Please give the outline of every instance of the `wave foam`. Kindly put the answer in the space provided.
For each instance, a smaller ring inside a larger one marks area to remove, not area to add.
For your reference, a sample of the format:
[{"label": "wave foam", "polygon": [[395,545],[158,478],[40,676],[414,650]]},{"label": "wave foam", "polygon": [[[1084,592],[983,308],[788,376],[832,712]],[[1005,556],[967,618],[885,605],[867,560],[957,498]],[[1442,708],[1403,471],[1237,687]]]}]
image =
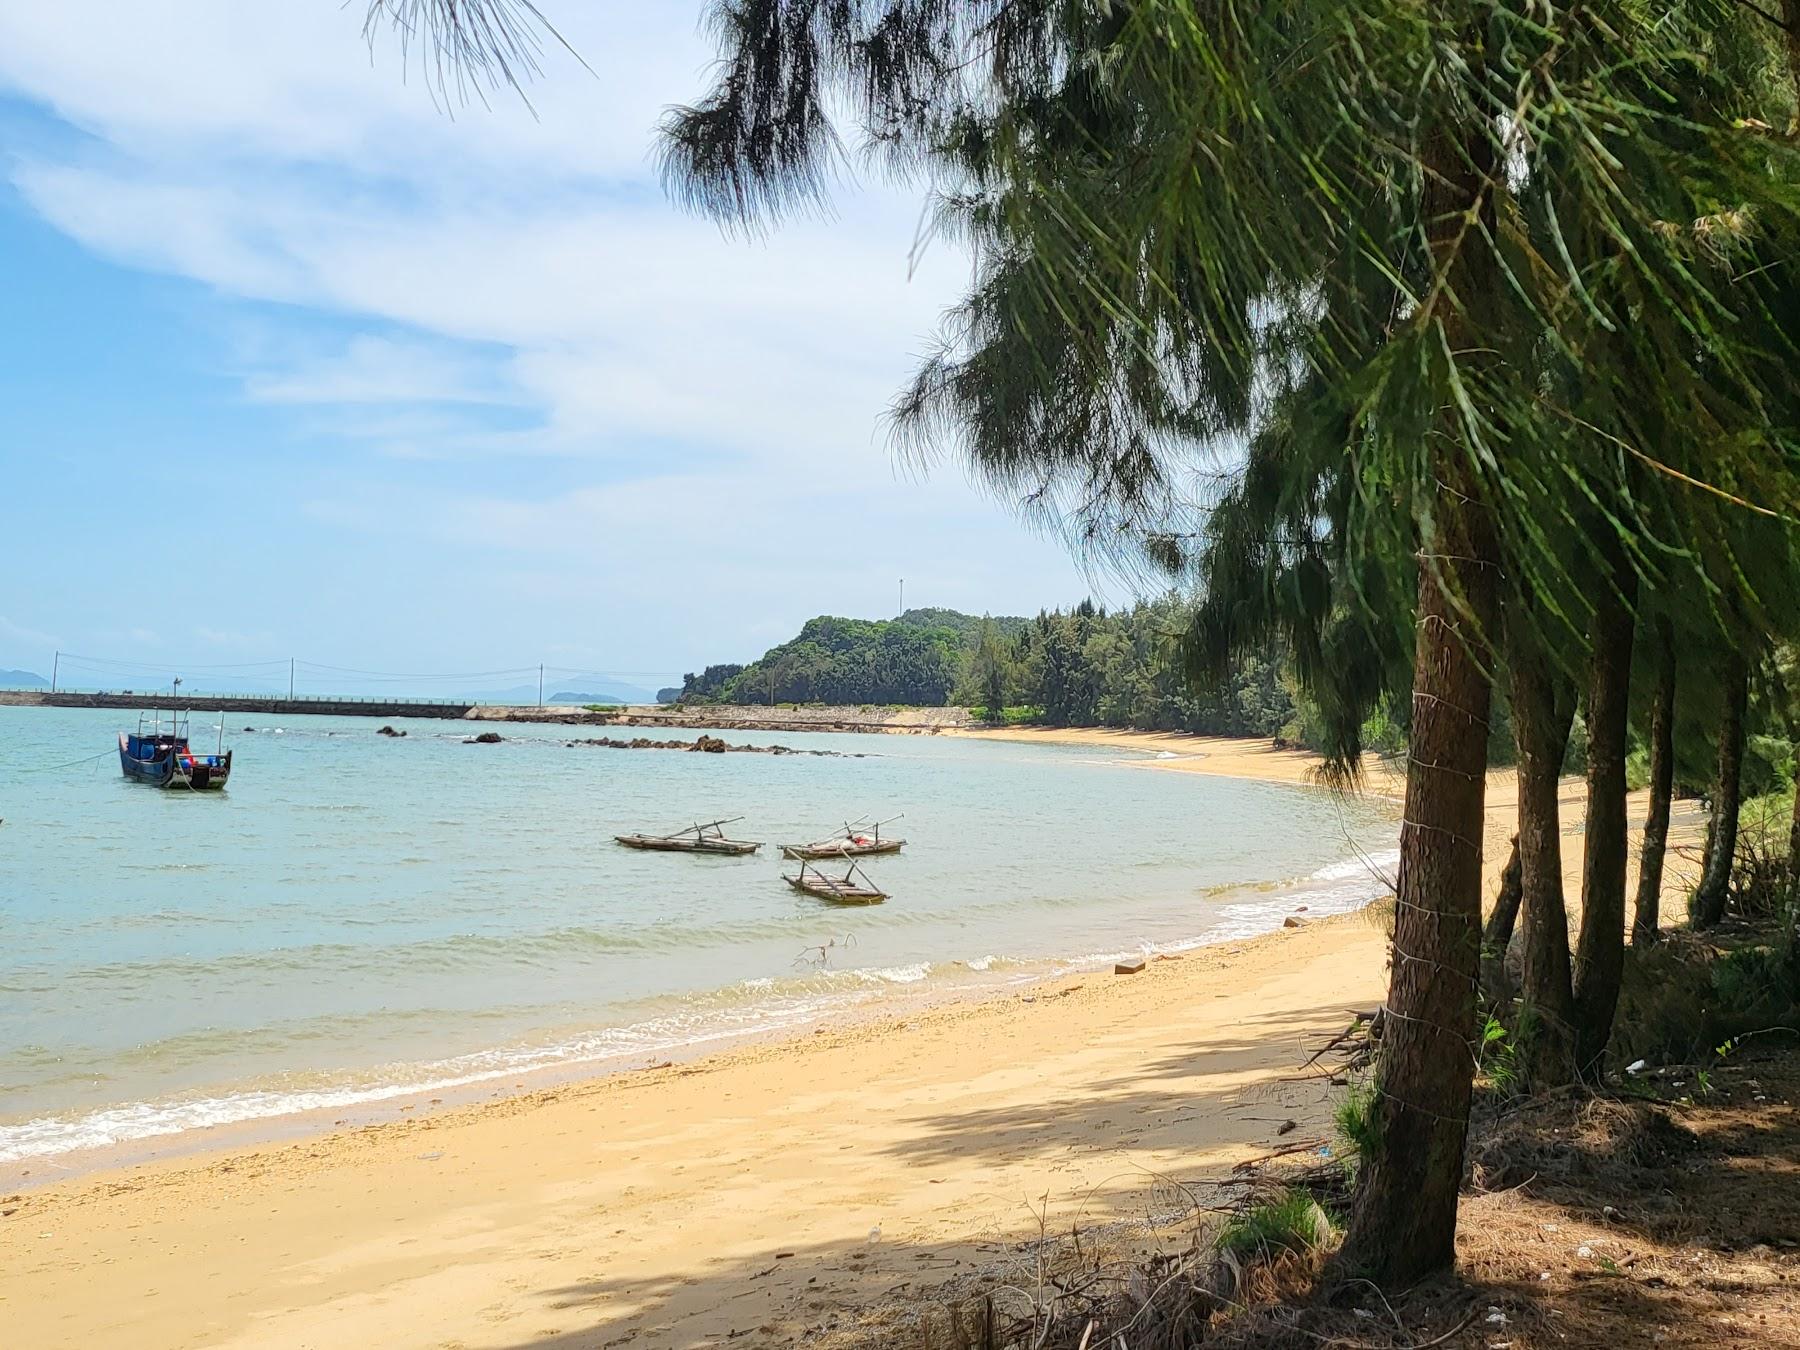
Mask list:
[{"label": "wave foam", "polygon": [[[879,997],[881,990],[919,986],[935,977],[1008,972],[1006,984],[1137,956],[1179,951],[1241,939],[1273,930],[1301,902],[1314,917],[1361,908],[1388,890],[1382,875],[1398,863],[1398,849],[1330,863],[1297,882],[1216,908],[1202,934],[1174,941],[1146,941],[1120,951],[1096,952],[1070,960],[1019,961],[989,954],[968,960],[809,971],[788,976],[748,979],[726,988],[687,997],[678,1011],[544,1045],[503,1047],[421,1064],[383,1066],[361,1082],[323,1082],[303,1088],[254,1090],[112,1106],[76,1116],[51,1116],[0,1127],[0,1163],[126,1144],[195,1130],[311,1112],[363,1107],[408,1096],[441,1092],[542,1070],[602,1064],[644,1054],[655,1055],[798,1026]],[[552,942],[586,941],[610,946],[609,934],[565,929],[549,937]],[[449,938],[438,944],[451,949],[478,939]]]}]

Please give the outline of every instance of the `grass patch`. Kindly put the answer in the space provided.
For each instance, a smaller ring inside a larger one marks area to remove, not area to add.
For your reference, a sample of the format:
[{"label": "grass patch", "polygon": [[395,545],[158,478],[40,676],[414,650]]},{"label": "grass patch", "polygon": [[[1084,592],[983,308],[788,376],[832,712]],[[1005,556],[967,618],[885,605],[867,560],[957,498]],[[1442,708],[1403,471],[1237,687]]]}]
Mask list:
[{"label": "grass patch", "polygon": [[1284,1252],[1306,1254],[1323,1247],[1332,1238],[1333,1226],[1328,1215],[1308,1191],[1295,1187],[1286,1189],[1272,1199],[1251,1206],[1231,1218],[1220,1230],[1215,1240],[1216,1251],[1234,1256],[1241,1262],[1272,1259]]},{"label": "grass patch", "polygon": [[1380,1141],[1380,1126],[1376,1106],[1376,1094],[1372,1081],[1355,1081],[1333,1111],[1341,1161],[1347,1173],[1354,1175],[1362,1156],[1377,1149]]}]

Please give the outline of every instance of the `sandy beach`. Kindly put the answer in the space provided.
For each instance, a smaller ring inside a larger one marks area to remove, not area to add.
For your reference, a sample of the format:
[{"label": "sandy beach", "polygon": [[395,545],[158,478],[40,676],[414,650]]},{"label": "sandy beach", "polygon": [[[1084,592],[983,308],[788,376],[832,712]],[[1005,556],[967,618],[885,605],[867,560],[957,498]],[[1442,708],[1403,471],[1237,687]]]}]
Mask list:
[{"label": "sandy beach", "polygon": [[[491,1347],[786,1345],[858,1307],[919,1295],[1035,1232],[1143,1214],[1175,1183],[1205,1182],[1244,1158],[1329,1135],[1330,1098],[1321,1084],[1294,1076],[1307,1051],[1385,993],[1384,935],[1372,915],[1350,915],[1153,963],[1141,975],[1094,974],[728,1052],[689,1064],[635,1072],[305,1140],[90,1174],[0,1200],[0,1323],[17,1346],[446,1346]],[[1312,757],[1260,743],[1106,732],[1002,733],[1168,753],[1152,767],[1306,782]],[[1513,824],[1510,775],[1494,775],[1489,806],[1489,892]],[[1580,868],[1580,785],[1568,784],[1565,870]],[[1698,812],[1678,803],[1678,838],[1691,836]],[[1672,858],[1671,894],[1691,869]]]}]

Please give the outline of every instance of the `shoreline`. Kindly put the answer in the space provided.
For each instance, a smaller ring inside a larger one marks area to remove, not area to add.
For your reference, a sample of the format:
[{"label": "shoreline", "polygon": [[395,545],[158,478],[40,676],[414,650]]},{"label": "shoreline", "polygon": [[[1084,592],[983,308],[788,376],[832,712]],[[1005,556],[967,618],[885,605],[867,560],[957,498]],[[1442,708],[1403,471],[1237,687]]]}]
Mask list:
[{"label": "shoreline", "polygon": [[[1156,757],[1141,762],[1144,767],[1330,790],[1318,777],[1324,761],[1317,753],[1297,747],[1277,747],[1272,738],[1208,736],[1198,733],[1089,727],[1075,728],[1025,726],[996,728],[974,725],[945,730],[941,734],[953,738],[1130,750]],[[1404,787],[1404,771],[1371,752],[1364,756],[1360,795],[1377,799],[1398,799]]]},{"label": "shoreline", "polygon": [[[877,1017],[892,1009],[1001,996],[1018,987],[1129,958],[1241,942],[1247,935],[1276,928],[1290,912],[1330,913],[1375,891],[1360,869],[1367,860],[1348,839],[1343,854],[1317,869],[1210,889],[1190,925],[1122,940],[1104,923],[1075,944],[1043,950],[950,951],[918,968],[867,967],[851,958],[794,977],[818,985],[800,991],[785,980],[734,1015],[700,1014],[698,1022],[664,1029],[658,1021],[609,1023],[571,1029],[568,1040],[524,1039],[452,1048],[436,1056],[288,1079],[273,1073],[175,1093],[32,1111],[0,1131],[8,1157],[0,1154],[0,1187],[32,1188],[149,1162],[200,1155],[222,1147],[252,1147],[432,1113],[436,1108],[640,1069],[646,1062],[691,1061],[723,1048],[803,1035],[825,1019]],[[1232,775],[1284,787],[1306,785],[1303,770],[1313,757],[1289,750],[1270,754],[1269,742],[1206,740],[1209,772],[1243,757],[1250,768]],[[1186,767],[1189,762],[1153,758],[1168,739],[1077,732],[1012,739],[1081,741],[1106,750],[1108,763],[1133,767]]]},{"label": "shoreline", "polygon": [[[735,1340],[773,1348],[825,1327],[834,1310],[869,1310],[992,1262],[996,1251],[1050,1226],[1101,1223],[1139,1213],[1157,1186],[1204,1184],[1244,1159],[1304,1139],[1329,1148],[1333,1093],[1295,1073],[1308,1051],[1386,995],[1386,936],[1376,908],[1199,947],[1126,976],[1098,970],[1047,976],[1010,989],[946,991],[932,1004],[876,1000],[849,1016],[613,1072],[497,1090],[276,1141],[226,1143],[48,1181],[0,1201],[0,1302],[27,1345],[294,1346],[325,1344],[686,1347]],[[1103,731],[1021,734],[972,733],[1174,754],[1144,765],[1304,785],[1313,757],[1269,745]],[[1510,774],[1490,775],[1485,894],[1491,898],[1514,808]],[[1579,827],[1580,783],[1565,783],[1566,835]],[[1579,877],[1580,847],[1564,845],[1565,873]],[[1678,892],[1683,869],[1672,856],[1666,891]],[[100,1271],[109,1297],[90,1297]]]},{"label": "shoreline", "polygon": [[[509,1345],[547,1329],[562,1290],[603,1269],[622,1289],[600,1307],[604,1340],[641,1328],[652,1345],[690,1345],[743,1328],[740,1284],[770,1302],[810,1303],[829,1279],[847,1302],[862,1303],[871,1275],[888,1285],[917,1270],[919,1245],[972,1265],[987,1233],[1024,1224],[1045,1178],[1071,1211],[1141,1189],[1147,1174],[1238,1162],[1273,1141],[1280,1111],[1312,1133],[1326,1129],[1329,1105],[1318,1091],[1281,1082],[1310,1037],[1338,1030],[1349,1012],[1379,998],[1384,934],[1362,914],[1347,914],[1152,963],[1132,977],[1092,971],[1055,977],[1009,993],[871,1016],[670,1066],[593,1078],[288,1143],[214,1150],[61,1181],[5,1199],[0,1295],[24,1343],[172,1345],[430,1344]],[[1203,1066],[1168,1065],[1170,1079],[1195,1078],[1207,1092],[1134,1105],[1128,1077],[1167,1050],[1166,1035],[1198,1001],[1220,1030],[1258,1028],[1244,1048],[1196,1047]],[[102,1265],[112,1294],[101,1308],[78,1292]],[[1142,1116],[1127,1144],[1095,1131]],[[796,1325],[777,1316],[780,1333],[760,1344],[786,1344]],[[650,1300],[629,1291],[640,1279],[665,1292]],[[160,1230],[154,1244],[136,1240],[146,1223]],[[732,1293],[714,1287],[723,1262]]]},{"label": "shoreline", "polygon": [[[1127,941],[1114,950],[1096,933],[1101,950],[929,961],[916,968],[823,967],[795,978],[840,976],[855,981],[832,991],[807,994],[799,1005],[769,1002],[752,1025],[733,1018],[712,1029],[687,1029],[680,1036],[564,1056],[556,1044],[497,1046],[409,1067],[444,1074],[419,1081],[372,1081],[291,1091],[292,1097],[336,1097],[322,1104],[286,1105],[111,1140],[0,1158],[0,1189],[27,1190],[146,1165],[304,1139],[436,1114],[459,1107],[637,1072],[655,1064],[691,1064],[747,1046],[778,1044],[803,1037],[825,1024],[860,1024],[922,1013],[947,1005],[976,1005],[1075,977],[1107,973],[1119,961],[1161,962],[1279,935],[1290,917],[1308,924],[1359,912],[1381,897],[1346,895],[1346,891],[1374,890],[1385,855],[1353,852],[1305,875],[1216,887],[1194,893],[1209,905],[1206,926],[1185,936]],[[130,1112],[197,1112],[255,1098],[265,1090],[247,1085],[237,1094],[188,1100],[154,1099],[105,1107],[83,1114],[48,1115],[29,1123],[107,1128],[93,1117]],[[653,1022],[594,1028],[587,1036],[628,1035],[657,1025]],[[478,1068],[480,1061],[515,1053],[523,1057],[516,1063]]]}]

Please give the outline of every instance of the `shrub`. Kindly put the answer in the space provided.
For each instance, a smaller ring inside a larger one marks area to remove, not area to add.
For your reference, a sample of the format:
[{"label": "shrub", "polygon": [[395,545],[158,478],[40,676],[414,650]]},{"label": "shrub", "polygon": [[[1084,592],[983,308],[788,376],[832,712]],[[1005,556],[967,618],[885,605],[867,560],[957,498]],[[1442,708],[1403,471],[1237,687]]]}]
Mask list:
[{"label": "shrub", "polygon": [[[1510,1036],[1506,1028],[1496,1017],[1489,1015],[1483,1028],[1480,1049],[1480,1067],[1494,1087],[1501,1092],[1510,1095],[1519,1090],[1518,1038]],[[1527,1010],[1521,1013],[1521,1033],[1529,1032],[1526,1020],[1530,1015]]]},{"label": "shrub", "polygon": [[1792,984],[1792,971],[1783,953],[1770,946],[1748,946],[1729,952],[1711,967],[1711,983],[1721,1016],[1731,1020],[1768,1021],[1778,1019],[1793,1008],[1797,992]]},{"label": "shrub", "polygon": [[1700,937],[1674,932],[1653,947],[1629,949],[1609,1053],[1615,1063],[1628,1063],[1638,1058],[1665,1061],[1703,1057],[1724,1040],[1772,1025],[1794,1025],[1800,1021],[1800,971],[1785,933],[1774,942],[1752,942],[1724,952]]}]

